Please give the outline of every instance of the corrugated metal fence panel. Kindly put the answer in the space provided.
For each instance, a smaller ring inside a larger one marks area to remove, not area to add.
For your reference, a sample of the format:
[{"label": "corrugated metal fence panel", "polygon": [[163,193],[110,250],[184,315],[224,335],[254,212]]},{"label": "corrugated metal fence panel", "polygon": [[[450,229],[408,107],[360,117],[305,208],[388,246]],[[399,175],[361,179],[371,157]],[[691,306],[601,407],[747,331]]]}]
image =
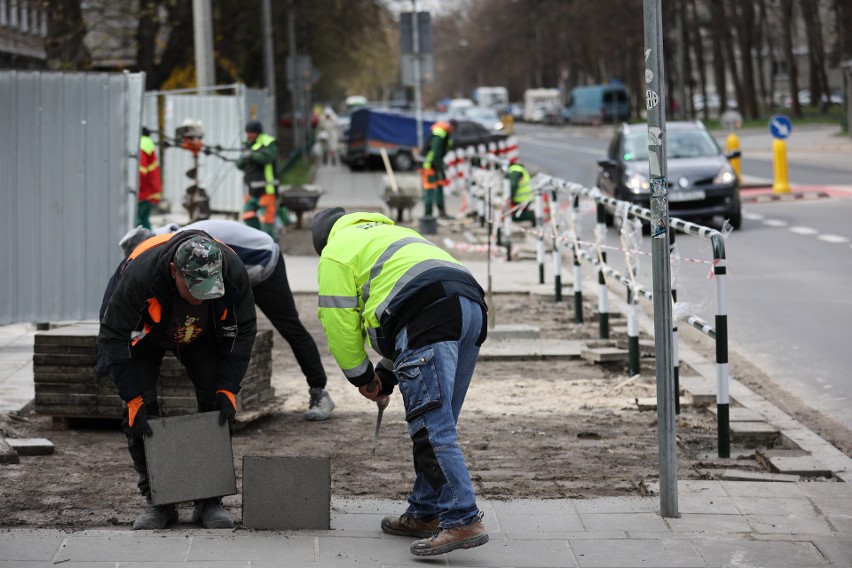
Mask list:
[{"label": "corrugated metal fence panel", "polygon": [[0,303],[0,323],[96,319],[107,280],[122,257],[117,243],[130,224],[128,192],[137,170],[136,156],[141,105],[141,75],[20,72],[0,72],[0,170],[0,187],[4,202],[1,233],[5,246],[0,252],[0,264],[3,268],[4,302]]},{"label": "corrugated metal fence panel", "polygon": [[[243,129],[242,106],[238,97],[226,95],[176,94],[164,96],[165,132],[174,137],[175,129],[187,119],[201,120],[204,133],[203,142],[210,146],[220,145],[224,148],[240,148]],[[199,184],[209,193],[212,210],[238,212],[242,209],[243,195],[242,172],[235,167],[233,163],[224,161],[217,157],[199,154]],[[164,152],[162,161],[164,194],[171,204],[173,213],[180,210],[186,189],[192,183],[185,173],[193,167],[193,155],[184,149],[171,147]],[[222,152],[227,156],[237,158],[239,152]]]}]

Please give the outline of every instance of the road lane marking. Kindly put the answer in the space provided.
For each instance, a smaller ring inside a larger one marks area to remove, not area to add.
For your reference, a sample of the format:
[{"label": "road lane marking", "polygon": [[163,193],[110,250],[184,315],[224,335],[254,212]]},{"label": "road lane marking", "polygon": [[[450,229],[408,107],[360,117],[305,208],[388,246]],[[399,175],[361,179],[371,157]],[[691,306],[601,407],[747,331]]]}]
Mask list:
[{"label": "road lane marking", "polygon": [[789,229],[792,233],[803,235],[813,235],[818,233],[817,229],[809,228],[811,227],[798,226],[794,226]]},{"label": "road lane marking", "polygon": [[606,149],[596,150],[585,147],[581,147],[564,144],[559,144],[528,139],[522,141],[524,146],[529,145],[533,145],[552,148],[568,150],[574,152],[597,156],[603,158],[606,154]]},{"label": "road lane marking", "polygon": [[786,221],[774,219],[767,219],[763,221],[764,224],[773,227],[784,227],[788,225]]},{"label": "road lane marking", "polygon": [[756,213],[745,212],[744,211],[742,215],[744,219],[755,220],[762,220],[765,218],[764,215]]},{"label": "road lane marking", "polygon": [[818,238],[823,241],[831,243],[845,243],[850,240],[846,237],[838,235],[833,235],[829,234],[827,235],[820,235]]}]

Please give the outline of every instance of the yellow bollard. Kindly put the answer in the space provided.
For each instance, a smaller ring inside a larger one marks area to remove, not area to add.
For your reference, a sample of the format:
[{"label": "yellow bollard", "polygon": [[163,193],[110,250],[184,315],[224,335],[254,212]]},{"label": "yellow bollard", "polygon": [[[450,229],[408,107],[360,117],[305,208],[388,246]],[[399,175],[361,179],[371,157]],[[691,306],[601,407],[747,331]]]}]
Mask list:
[{"label": "yellow bollard", "polygon": [[501,121],[503,125],[503,131],[508,134],[512,134],[513,132],[514,117],[510,114],[506,114],[500,116]]},{"label": "yellow bollard", "polygon": [[786,149],[786,142],[782,139],[774,139],[773,144],[773,154],[774,176],[773,193],[789,193],[791,189],[788,178],[788,171]]},{"label": "yellow bollard", "polygon": [[[726,147],[726,152],[729,154],[734,151],[740,150],[740,142],[738,136],[733,131],[727,136]],[[741,158],[734,158],[729,160],[740,184],[742,183],[741,164]]]}]

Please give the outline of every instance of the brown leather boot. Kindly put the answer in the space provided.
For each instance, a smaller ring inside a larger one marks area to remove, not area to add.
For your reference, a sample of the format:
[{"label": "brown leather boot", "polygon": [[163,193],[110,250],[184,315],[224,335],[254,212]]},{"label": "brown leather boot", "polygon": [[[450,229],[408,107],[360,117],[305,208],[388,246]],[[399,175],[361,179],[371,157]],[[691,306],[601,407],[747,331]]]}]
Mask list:
[{"label": "brown leather boot", "polygon": [[411,553],[417,556],[429,556],[438,555],[462,548],[466,549],[483,545],[488,542],[489,538],[482,520],[483,513],[481,511],[475,520],[465,525],[445,529],[441,528],[431,537],[416,541],[410,547]]},{"label": "brown leather boot", "polygon": [[419,518],[410,517],[405,514],[398,517],[389,516],[384,518],[381,523],[382,531],[388,534],[400,536],[407,536],[421,538],[432,536],[438,529],[438,518],[427,520]]}]

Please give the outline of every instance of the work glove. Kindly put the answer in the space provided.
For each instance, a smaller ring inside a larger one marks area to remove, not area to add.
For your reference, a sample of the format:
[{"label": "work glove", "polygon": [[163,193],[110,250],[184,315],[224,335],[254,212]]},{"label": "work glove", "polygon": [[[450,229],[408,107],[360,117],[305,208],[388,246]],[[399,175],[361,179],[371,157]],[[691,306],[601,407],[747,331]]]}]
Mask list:
[{"label": "work glove", "polygon": [[388,396],[392,394],[395,386],[398,382],[395,374],[392,370],[385,368],[380,362],[375,368],[375,373],[380,379],[382,388],[381,393]]},{"label": "work glove", "polygon": [[235,429],[235,420],[236,408],[235,395],[229,391],[222,389],[216,391],[216,397],[219,408],[219,425],[223,424],[227,421],[231,433],[233,433]]},{"label": "work glove", "polygon": [[144,434],[150,436],[154,433],[147,420],[147,414],[142,396],[138,396],[127,402],[128,424],[133,435],[140,438]]}]

